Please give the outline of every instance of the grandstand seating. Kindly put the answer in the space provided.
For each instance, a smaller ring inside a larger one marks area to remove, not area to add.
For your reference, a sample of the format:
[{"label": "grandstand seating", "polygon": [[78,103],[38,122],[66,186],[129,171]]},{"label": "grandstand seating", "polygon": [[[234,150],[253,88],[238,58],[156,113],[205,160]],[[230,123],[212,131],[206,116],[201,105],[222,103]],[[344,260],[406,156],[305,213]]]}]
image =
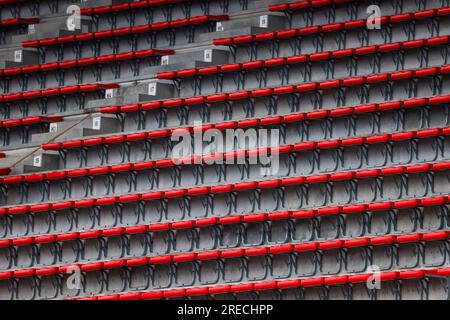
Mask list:
[{"label": "grandstand seating", "polygon": [[[367,300],[450,300],[450,0],[392,1],[344,0],[298,0],[290,3],[277,0],[176,0],[32,1],[0,0],[0,299],[19,300],[241,300]],[[80,28],[69,31],[67,24],[70,5],[80,6]],[[380,8],[381,16],[373,22],[366,10],[373,3]],[[192,150],[176,154],[181,138]],[[67,285],[76,277],[78,285]]]}]

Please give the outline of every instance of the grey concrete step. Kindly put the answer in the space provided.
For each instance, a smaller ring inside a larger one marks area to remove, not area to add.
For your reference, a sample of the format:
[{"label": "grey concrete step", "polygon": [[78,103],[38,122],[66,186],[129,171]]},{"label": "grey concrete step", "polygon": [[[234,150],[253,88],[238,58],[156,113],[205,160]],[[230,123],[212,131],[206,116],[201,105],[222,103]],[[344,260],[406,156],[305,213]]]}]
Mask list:
[{"label": "grey concrete step", "polygon": [[165,81],[143,81],[141,82],[123,86],[119,89],[115,90],[114,97],[112,98],[89,101],[87,109],[96,109],[103,106],[110,106],[136,103],[148,101],[172,98],[174,95],[175,91],[173,84]]}]

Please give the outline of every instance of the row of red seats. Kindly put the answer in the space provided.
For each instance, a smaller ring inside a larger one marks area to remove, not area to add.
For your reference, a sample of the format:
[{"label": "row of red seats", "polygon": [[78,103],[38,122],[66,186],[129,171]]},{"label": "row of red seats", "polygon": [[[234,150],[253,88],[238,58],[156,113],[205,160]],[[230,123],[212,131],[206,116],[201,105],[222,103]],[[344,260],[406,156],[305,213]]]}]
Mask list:
[{"label": "row of red seats", "polygon": [[326,6],[337,5],[351,2],[356,0],[302,0],[298,1],[289,3],[283,3],[271,5],[269,7],[269,11],[276,12],[280,12],[295,11],[313,8],[317,8]]},{"label": "row of red seats", "polygon": [[48,234],[35,236],[4,239],[0,240],[0,248],[45,244],[58,242],[82,240],[86,239],[115,237],[125,235],[137,235],[152,232],[162,232],[172,230],[181,230],[186,229],[211,227],[219,225],[230,225],[242,223],[255,223],[269,221],[276,221],[294,219],[311,219],[315,217],[334,215],[345,215],[362,213],[405,209],[438,206],[445,205],[450,202],[450,196],[437,196],[439,197],[415,198],[393,201],[365,203],[336,206],[323,207],[316,209],[305,209],[297,211],[285,211],[265,213],[258,213],[232,216],[203,218],[197,219],[153,224],[90,230],[57,234]]},{"label": "row of red seats", "polygon": [[21,25],[38,24],[40,20],[38,19],[40,18],[10,18],[12,19],[1,20],[0,23],[0,27],[15,27]]},{"label": "row of red seats", "polygon": [[[61,150],[85,147],[90,147],[105,144],[112,144],[145,140],[150,139],[168,138],[175,133],[185,133],[205,131],[211,129],[216,129],[220,130],[246,128],[255,128],[262,126],[288,124],[297,122],[357,115],[370,113],[404,109],[418,107],[416,108],[450,103],[450,95],[444,95],[427,98],[415,98],[406,100],[360,105],[352,107],[343,107],[334,109],[318,110],[307,112],[289,114],[282,116],[272,116],[261,118],[255,118],[236,121],[228,121],[194,127],[183,127],[179,128],[158,130],[147,132],[132,133],[127,135],[122,135],[72,140],[63,142],[49,143],[42,146],[43,150]],[[108,107],[102,108],[102,113],[106,113],[129,112],[141,110],[146,110],[146,103],[140,105],[138,104],[123,106],[118,110],[117,107]]]},{"label": "row of red seats", "polygon": [[297,85],[289,85],[276,87],[272,87],[228,93],[222,93],[212,94],[205,96],[195,96],[187,98],[177,98],[123,106],[112,106],[99,108],[101,113],[122,113],[154,110],[164,108],[168,109],[186,106],[228,102],[251,99],[292,94],[298,94],[315,91],[376,84],[397,81],[408,80],[450,74],[450,65],[445,65],[440,67],[434,67],[374,74],[367,76],[359,76],[330,80],[319,82],[302,83]]},{"label": "row of red seats", "polygon": [[69,299],[68,300],[149,300],[173,299],[188,298],[202,296],[210,296],[251,292],[258,292],[272,290],[282,290],[340,285],[352,285],[366,283],[375,277],[379,277],[380,282],[396,281],[418,279],[423,279],[428,276],[448,278],[450,275],[450,268],[419,269],[415,269],[396,271],[389,271],[381,272],[377,275],[372,273],[365,273],[342,275],[304,278],[284,280],[243,283],[231,285],[223,285],[205,286],[175,289],[162,290],[158,291],[134,292],[119,293],[110,295],[81,297]]},{"label": "row of red seats", "polygon": [[139,60],[155,56],[170,55],[176,53],[172,50],[166,50],[149,49],[145,50],[134,51],[105,55],[94,57],[88,57],[79,59],[62,61],[60,62],[51,62],[43,64],[29,65],[21,67],[15,67],[3,69],[0,69],[0,76],[9,77],[40,72],[48,72],[58,70],[64,70],[72,68],[81,68],[94,65],[133,60]]},{"label": "row of red seats", "polygon": [[450,231],[439,231],[437,232],[406,234],[346,239],[294,244],[287,244],[235,249],[227,249],[210,251],[198,252],[181,253],[170,255],[146,257],[139,257],[82,263],[76,264],[51,267],[24,268],[11,271],[0,271],[0,280],[5,280],[38,276],[48,276],[58,274],[64,274],[76,268],[84,272],[89,272],[101,270],[108,270],[126,267],[134,267],[146,265],[154,265],[200,261],[237,258],[246,257],[285,254],[299,252],[320,251],[346,249],[361,247],[370,247],[390,245],[397,245],[407,243],[413,243],[437,241],[444,241],[448,239]]},{"label": "row of red seats", "polygon": [[[288,177],[270,180],[240,182],[232,184],[227,184],[187,188],[174,189],[165,191],[155,191],[144,193],[137,193],[97,198],[83,199],[71,201],[63,201],[51,203],[40,203],[32,205],[19,205],[0,208],[0,216],[66,210],[74,208],[81,208],[112,205],[157,200],[220,194],[227,193],[295,186],[310,184],[377,178],[386,176],[433,172],[440,171],[446,171],[450,169],[450,162],[440,162],[438,163],[427,163],[404,166],[388,167],[381,169],[367,169],[356,171],[351,171],[337,172],[333,174],[317,174],[308,176]],[[77,177],[81,177],[89,171],[83,170],[72,170],[73,178]],[[45,178],[45,174],[36,174],[28,177],[37,179],[30,182],[36,182]],[[333,140],[326,148],[336,148]],[[124,166],[123,170],[127,171],[131,170],[130,166]],[[409,139],[409,137],[403,136],[399,136],[400,140]],[[304,150],[310,150],[309,145],[304,145]],[[53,174],[48,173],[47,178]],[[173,159],[169,161],[173,164]],[[7,177],[2,180],[8,179]]]},{"label": "row of red seats", "polygon": [[120,86],[114,82],[110,84],[91,84],[73,85],[64,87],[50,88],[39,90],[28,91],[22,92],[12,93],[0,95],[0,103],[5,103],[21,101],[26,101],[57,96],[63,96],[76,94],[83,93],[96,92],[100,90],[111,89],[119,88]]},{"label": "row of red seats", "polygon": [[63,45],[78,42],[82,42],[94,40],[101,40],[116,37],[127,36],[170,29],[183,28],[211,22],[228,20],[228,15],[204,15],[190,18],[180,19],[132,27],[127,27],[111,30],[98,31],[96,32],[82,33],[75,35],[66,35],[58,37],[35,40],[24,41],[22,44],[23,47],[37,47],[35,48],[57,45]]},{"label": "row of red seats", "polygon": [[288,66],[303,63],[318,62],[343,58],[363,56],[371,54],[379,54],[397,51],[397,52],[410,49],[415,49],[448,44],[450,40],[450,36],[439,36],[427,39],[415,40],[401,42],[389,43],[381,45],[373,45],[350,49],[345,49],[308,54],[304,54],[287,57],[275,58],[264,60],[250,61],[242,63],[235,63],[218,66],[194,68],[176,71],[162,72],[157,74],[157,79],[168,79],[173,80],[194,77],[201,77],[219,74],[223,74],[235,72],[245,72],[276,67]]},{"label": "row of red seats", "polygon": [[171,5],[190,1],[192,0],[138,0],[133,2],[119,3],[111,5],[104,5],[95,7],[83,8],[81,10],[81,15],[99,15],[124,12],[131,11],[138,11],[147,8],[158,7],[160,6]]},{"label": "row of red seats", "polygon": [[10,128],[24,126],[39,125],[37,124],[52,122],[60,122],[64,119],[63,118],[59,116],[34,116],[25,118],[17,119],[13,119],[0,121],[0,128]]},{"label": "row of red seats", "polygon": [[[0,183],[7,185],[48,181],[111,174],[115,174],[123,172],[135,172],[157,168],[165,168],[185,165],[200,164],[209,164],[223,160],[250,158],[258,156],[260,154],[269,154],[274,153],[285,154],[293,152],[299,152],[320,149],[318,150],[345,148],[355,146],[371,145],[383,143],[388,143],[400,141],[411,141],[417,139],[423,139],[436,137],[450,135],[450,127],[445,127],[412,131],[400,132],[389,134],[382,134],[367,136],[351,137],[343,139],[301,142],[294,144],[283,145],[276,147],[247,150],[240,150],[223,153],[208,154],[201,156],[189,156],[178,160],[170,159],[163,159],[96,167],[57,171],[46,173],[41,173],[0,178]],[[93,146],[90,142],[92,140],[78,140],[62,143],[53,143],[42,146],[44,150],[65,150],[84,147],[85,148]],[[137,137],[142,138],[134,133],[129,136],[123,136],[120,140],[113,137],[115,139],[102,138],[103,143],[110,145],[119,143],[132,142],[138,141]],[[169,135],[168,131],[165,136]]]},{"label": "row of red seats", "polygon": [[[288,29],[279,31],[254,34],[243,35],[224,38],[213,39],[214,45],[230,46],[256,42],[280,40],[296,37],[319,35],[319,34],[340,31],[344,31],[348,30],[366,28],[368,19],[359,19],[345,22],[298,28]],[[442,17],[450,15],[450,6],[438,9],[432,9],[409,13],[405,13],[388,16],[384,16],[380,18],[381,25],[385,25],[408,22],[418,20],[436,18]]]}]

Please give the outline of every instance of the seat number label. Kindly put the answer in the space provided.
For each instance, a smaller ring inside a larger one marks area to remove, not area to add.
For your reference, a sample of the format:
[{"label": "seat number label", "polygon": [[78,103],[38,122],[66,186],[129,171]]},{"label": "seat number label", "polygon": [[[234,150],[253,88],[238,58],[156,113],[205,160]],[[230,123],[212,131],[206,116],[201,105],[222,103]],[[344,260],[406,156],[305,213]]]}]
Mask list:
[{"label": "seat number label", "polygon": [[19,63],[23,61],[23,54],[22,50],[16,50],[14,54],[14,62]]},{"label": "seat number label", "polygon": [[105,98],[108,99],[113,98],[114,96],[114,89],[108,89],[106,90],[105,91]]},{"label": "seat number label", "polygon": [[35,26],[34,24],[30,24],[29,26],[28,24],[28,34],[35,34],[36,30]]},{"label": "seat number label", "polygon": [[42,155],[37,155],[39,156],[35,156],[33,161],[33,165],[36,167],[41,167],[42,165]]},{"label": "seat number label", "polygon": [[165,55],[167,56],[162,56],[161,61],[161,65],[164,66],[168,65],[169,63],[169,56]]},{"label": "seat number label", "polygon": [[157,84],[154,82],[153,83],[149,83],[148,88],[148,95],[152,96],[156,96],[156,88]]}]

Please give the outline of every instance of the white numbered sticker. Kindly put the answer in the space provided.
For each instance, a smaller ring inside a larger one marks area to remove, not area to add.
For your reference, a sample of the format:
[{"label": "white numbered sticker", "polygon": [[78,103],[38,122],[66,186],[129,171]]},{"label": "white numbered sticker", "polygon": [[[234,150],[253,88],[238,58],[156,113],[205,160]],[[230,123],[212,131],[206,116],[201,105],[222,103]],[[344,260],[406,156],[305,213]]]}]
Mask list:
[{"label": "white numbered sticker", "polygon": [[157,83],[153,82],[154,83],[149,83],[148,88],[148,95],[152,96],[156,96],[156,93]]},{"label": "white numbered sticker", "polygon": [[19,63],[21,63],[23,60],[23,54],[22,50],[16,50],[14,53],[14,62]]},{"label": "white numbered sticker", "polygon": [[93,120],[93,125],[92,125],[94,130],[100,130],[101,128],[101,117],[94,117]]},{"label": "white numbered sticker", "polygon": [[169,64],[169,56],[165,55],[167,56],[162,56],[161,61],[161,65],[164,66]]},{"label": "white numbered sticker", "polygon": [[58,130],[58,124],[56,123],[50,123],[49,132],[52,133],[56,133]]},{"label": "white numbered sticker", "polygon": [[216,25],[216,31],[219,32],[224,31],[224,28],[222,23],[221,22],[217,22]]},{"label": "white numbered sticker", "polygon": [[41,167],[42,165],[42,155],[37,155],[39,156],[35,156],[33,161],[33,165],[36,167]]},{"label": "white numbered sticker", "polygon": [[212,62],[212,49],[206,49],[204,52],[204,62]]},{"label": "white numbered sticker", "polygon": [[35,34],[36,30],[36,28],[34,24],[30,24],[29,26],[28,24],[28,34]]},{"label": "white numbered sticker", "polygon": [[105,99],[109,99],[114,97],[114,89],[109,89],[105,90]]},{"label": "white numbered sticker", "polygon": [[268,28],[268,15],[262,15],[264,16],[260,16],[260,28]]}]

